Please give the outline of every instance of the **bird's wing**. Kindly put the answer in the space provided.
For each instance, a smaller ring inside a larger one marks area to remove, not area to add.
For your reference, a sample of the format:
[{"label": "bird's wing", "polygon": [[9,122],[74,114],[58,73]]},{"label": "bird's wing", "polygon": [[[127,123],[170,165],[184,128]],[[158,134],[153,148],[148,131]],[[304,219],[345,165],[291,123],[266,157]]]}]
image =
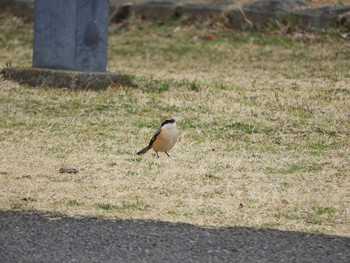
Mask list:
[{"label": "bird's wing", "polygon": [[157,130],[154,134],[151,140],[150,141],[149,146],[152,146],[154,142],[160,133],[161,132],[161,128],[157,129]]}]

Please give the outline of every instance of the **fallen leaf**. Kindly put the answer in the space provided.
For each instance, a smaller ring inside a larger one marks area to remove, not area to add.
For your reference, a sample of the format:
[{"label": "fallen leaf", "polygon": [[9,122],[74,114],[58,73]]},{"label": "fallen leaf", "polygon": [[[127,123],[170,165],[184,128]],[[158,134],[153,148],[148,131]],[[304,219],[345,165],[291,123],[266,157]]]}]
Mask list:
[{"label": "fallen leaf", "polygon": [[284,204],[289,204],[289,203],[286,199],[282,199],[281,202]]},{"label": "fallen leaf", "polygon": [[202,36],[202,39],[207,40],[215,40],[217,37],[215,35],[211,34],[207,34],[207,35]]}]

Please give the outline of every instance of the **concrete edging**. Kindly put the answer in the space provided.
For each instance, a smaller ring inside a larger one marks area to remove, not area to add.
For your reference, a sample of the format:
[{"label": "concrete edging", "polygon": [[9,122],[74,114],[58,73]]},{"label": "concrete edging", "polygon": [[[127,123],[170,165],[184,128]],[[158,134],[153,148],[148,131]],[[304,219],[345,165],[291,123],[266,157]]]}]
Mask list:
[{"label": "concrete edging", "polygon": [[2,75],[4,79],[13,80],[21,84],[25,84],[33,86],[40,86],[49,88],[54,87],[58,88],[81,89],[92,89],[94,90],[107,88],[109,86],[121,86],[119,85],[134,86],[134,85],[130,76],[118,73],[102,72],[86,72],[38,68],[20,68],[8,67],[1,70],[0,74]]},{"label": "concrete edging", "polygon": [[110,4],[110,22],[120,22],[132,16],[139,17],[144,19],[163,20],[167,20],[182,17],[184,17],[190,21],[206,20],[216,18],[224,18],[228,19],[230,28],[238,30],[245,30],[249,28],[254,28],[262,32],[272,21],[281,22],[287,20],[301,29],[305,30],[334,27],[340,24],[347,25],[350,29],[350,4],[346,5],[332,5],[320,7],[319,5],[307,2],[303,0],[286,0],[282,1],[272,0],[257,0],[245,5],[237,7],[232,4],[236,1],[228,1],[222,4],[204,3],[195,3],[171,0],[160,0],[158,1],[150,1],[139,3],[129,3],[117,5]]},{"label": "concrete edging", "polygon": [[[350,4],[321,6],[316,3],[311,3],[304,0],[256,0],[241,6],[235,6],[236,0],[228,0],[223,3],[209,3],[204,0],[202,2],[183,0],[157,0],[130,2],[121,1],[122,3],[111,0],[109,8],[109,21],[112,23],[118,23],[132,16],[140,17],[146,19],[164,20],[182,17],[184,17],[191,21],[210,19],[221,17],[229,20],[229,26],[233,29],[244,30],[250,28],[254,28],[258,30],[264,30],[271,21],[281,22],[287,19],[302,29],[315,29],[333,27],[339,25],[344,25],[350,28]],[[34,0],[0,0],[0,5],[4,4],[13,3],[21,10],[20,14],[26,13],[29,17],[33,17],[34,4]]]}]

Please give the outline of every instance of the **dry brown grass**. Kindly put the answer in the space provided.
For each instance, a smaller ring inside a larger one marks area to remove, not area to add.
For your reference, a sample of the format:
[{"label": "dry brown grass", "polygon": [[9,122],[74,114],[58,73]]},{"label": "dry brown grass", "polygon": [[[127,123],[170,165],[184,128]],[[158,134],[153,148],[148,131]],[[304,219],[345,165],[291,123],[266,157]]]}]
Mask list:
[{"label": "dry brown grass", "polygon": [[[63,212],[72,215],[90,215],[118,218],[138,218],[185,222],[207,226],[252,226],[304,231],[314,231],[349,236],[350,198],[349,160],[350,96],[349,56],[347,42],[329,34],[278,36],[267,34],[227,32],[223,29],[202,29],[176,25],[156,26],[133,22],[126,29],[112,28],[110,37],[109,66],[110,71],[118,70],[134,75],[139,88],[113,87],[103,91],[74,91],[63,89],[30,88],[0,79],[0,209],[32,209]],[[3,23],[0,38],[1,61],[10,61],[13,66],[31,66],[31,25],[18,23]],[[162,154],[158,160],[152,152],[140,157],[134,154],[147,144],[163,115],[175,115],[182,134],[181,141],[170,151],[171,159]],[[57,171],[63,165],[78,168],[79,174],[61,174]],[[216,34],[213,42],[201,39],[205,34]]]}]

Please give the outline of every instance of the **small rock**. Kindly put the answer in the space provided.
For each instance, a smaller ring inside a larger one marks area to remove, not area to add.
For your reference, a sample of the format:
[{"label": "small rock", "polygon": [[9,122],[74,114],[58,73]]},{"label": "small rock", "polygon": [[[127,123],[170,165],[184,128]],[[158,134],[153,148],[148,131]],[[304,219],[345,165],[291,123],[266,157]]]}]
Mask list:
[{"label": "small rock", "polygon": [[63,168],[62,166],[59,170],[60,173],[75,173],[73,174],[79,173],[79,170],[77,169],[63,166]]}]

